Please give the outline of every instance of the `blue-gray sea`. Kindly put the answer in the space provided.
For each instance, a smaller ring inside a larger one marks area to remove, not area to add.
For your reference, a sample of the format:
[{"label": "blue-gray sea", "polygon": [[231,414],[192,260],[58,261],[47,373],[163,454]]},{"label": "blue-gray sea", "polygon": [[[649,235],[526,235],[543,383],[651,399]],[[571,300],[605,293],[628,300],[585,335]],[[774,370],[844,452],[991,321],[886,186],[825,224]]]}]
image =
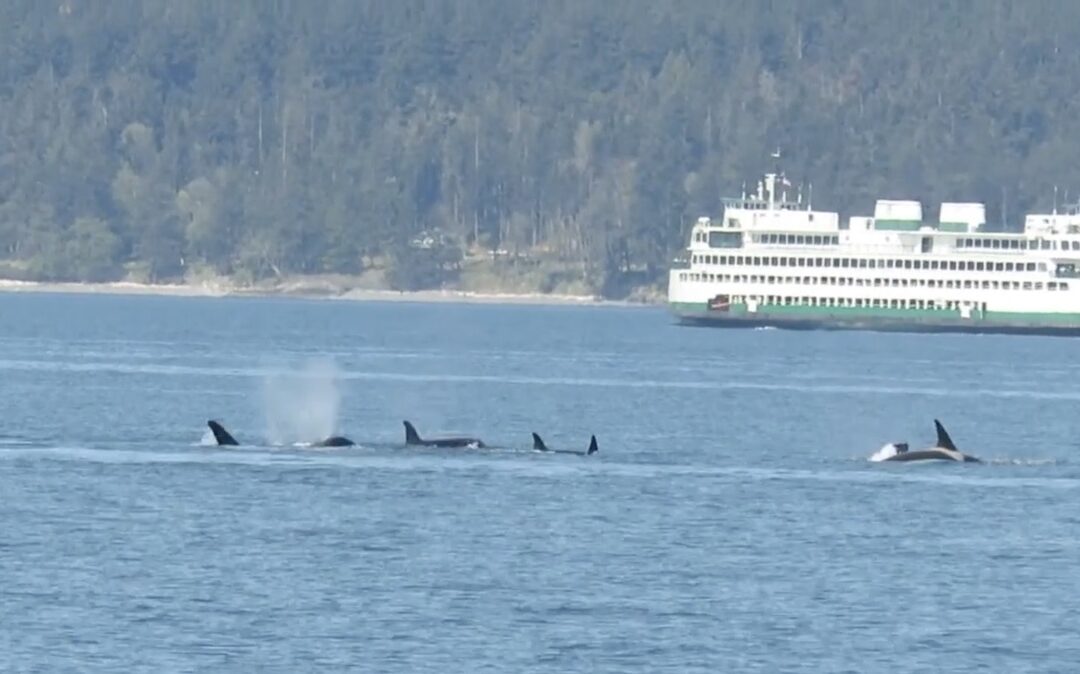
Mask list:
[{"label": "blue-gray sea", "polygon": [[[801,332],[680,327],[663,309],[31,294],[0,294],[0,671],[227,672],[365,671],[370,672],[1065,672],[1080,666],[1080,340],[1048,337]],[[987,460],[984,464],[890,464],[866,460],[886,442],[932,443],[934,418],[941,419],[961,449]],[[403,448],[404,418],[426,435],[476,434],[496,450]],[[583,450],[595,432],[601,451],[592,457],[531,452],[532,430],[553,447]],[[324,450],[295,444],[335,432],[354,438],[357,447]],[[243,446],[212,447],[205,421],[220,419]]]}]

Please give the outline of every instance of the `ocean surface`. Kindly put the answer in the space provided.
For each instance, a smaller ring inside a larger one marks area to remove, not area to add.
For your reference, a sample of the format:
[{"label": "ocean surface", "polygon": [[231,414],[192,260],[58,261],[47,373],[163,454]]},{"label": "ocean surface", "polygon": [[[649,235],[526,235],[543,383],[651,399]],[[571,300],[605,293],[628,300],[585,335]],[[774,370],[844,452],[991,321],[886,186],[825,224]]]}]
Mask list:
[{"label": "ocean surface", "polygon": [[[0,294],[0,671],[221,672],[367,671],[372,672],[1076,672],[1080,657],[1080,338],[800,332],[679,327],[662,309],[21,294]],[[986,460],[985,464],[889,464],[866,460],[888,441],[931,444],[938,417],[961,449]],[[403,448],[405,418],[426,435],[475,434],[496,449],[447,450]],[[584,449],[595,432],[601,451],[592,457],[531,452],[532,430],[554,448]],[[212,447],[205,421],[220,419],[244,446]],[[349,435],[358,447],[314,450],[301,444],[334,433]]]}]

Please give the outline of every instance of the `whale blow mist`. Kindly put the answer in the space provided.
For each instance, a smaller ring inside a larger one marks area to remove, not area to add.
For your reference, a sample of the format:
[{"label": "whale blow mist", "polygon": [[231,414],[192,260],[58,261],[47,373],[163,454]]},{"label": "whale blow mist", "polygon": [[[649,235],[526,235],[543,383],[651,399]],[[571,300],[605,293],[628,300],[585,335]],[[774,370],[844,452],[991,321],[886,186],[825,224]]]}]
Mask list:
[{"label": "whale blow mist", "polygon": [[338,382],[339,370],[330,358],[307,361],[300,369],[274,372],[264,377],[262,390],[267,436],[271,444],[290,444],[319,441],[336,433],[341,403],[341,395]]}]

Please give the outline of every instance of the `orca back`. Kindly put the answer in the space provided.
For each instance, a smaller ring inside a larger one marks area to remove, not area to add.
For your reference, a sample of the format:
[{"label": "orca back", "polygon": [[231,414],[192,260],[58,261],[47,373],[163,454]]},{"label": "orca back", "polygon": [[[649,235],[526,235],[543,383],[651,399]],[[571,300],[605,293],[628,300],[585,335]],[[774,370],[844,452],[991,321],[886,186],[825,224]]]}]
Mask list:
[{"label": "orca back", "polygon": [[341,436],[331,436],[320,442],[317,446],[328,447],[342,447],[355,445],[355,443],[349,438]]}]

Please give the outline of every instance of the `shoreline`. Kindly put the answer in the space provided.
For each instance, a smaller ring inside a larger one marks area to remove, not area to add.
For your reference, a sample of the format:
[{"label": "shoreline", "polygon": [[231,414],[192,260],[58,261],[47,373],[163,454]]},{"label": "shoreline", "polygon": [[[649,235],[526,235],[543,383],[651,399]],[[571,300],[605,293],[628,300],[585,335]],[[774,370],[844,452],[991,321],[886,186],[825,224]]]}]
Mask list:
[{"label": "shoreline", "polygon": [[453,290],[433,290],[403,291],[372,289],[343,289],[304,283],[286,283],[273,287],[255,287],[245,288],[213,283],[195,284],[154,284],[130,282],[90,283],[64,282],[41,282],[0,279],[0,293],[92,294],[169,296],[178,297],[269,297],[366,302],[433,302],[518,305],[656,307],[656,303],[604,299],[594,296],[560,295],[537,293],[524,294],[491,292],[487,293]]}]

